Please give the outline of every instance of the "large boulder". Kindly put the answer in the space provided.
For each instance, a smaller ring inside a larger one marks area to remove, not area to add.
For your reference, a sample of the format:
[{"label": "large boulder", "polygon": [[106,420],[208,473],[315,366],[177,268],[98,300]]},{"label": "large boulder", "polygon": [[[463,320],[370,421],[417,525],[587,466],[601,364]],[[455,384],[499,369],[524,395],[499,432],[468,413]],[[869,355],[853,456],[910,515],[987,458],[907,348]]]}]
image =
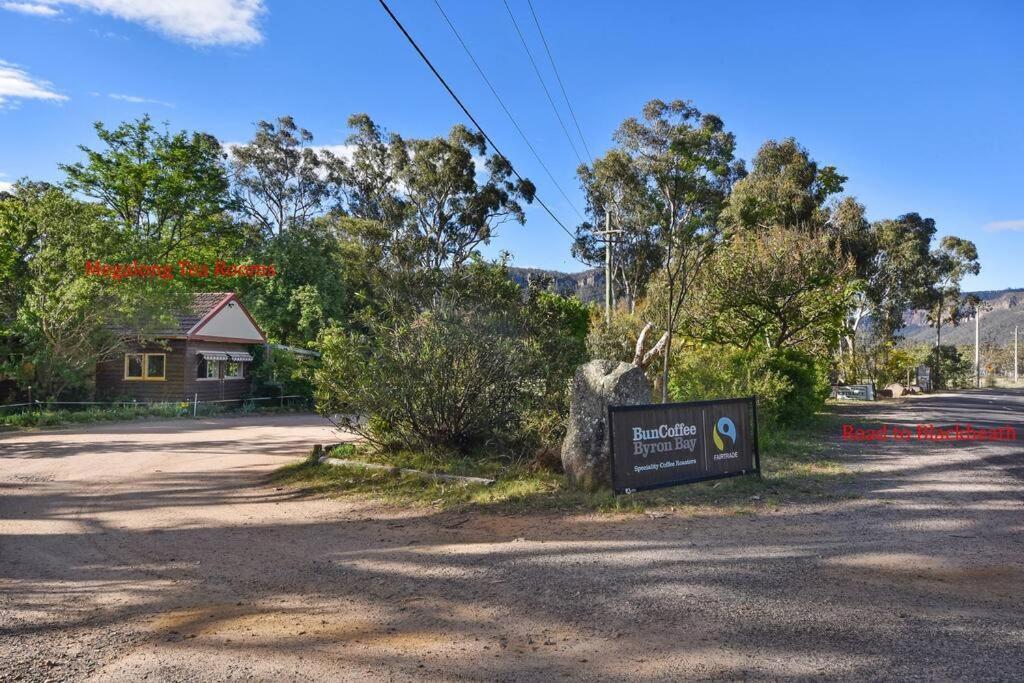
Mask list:
[{"label": "large boulder", "polygon": [[891,393],[889,395],[893,397],[902,397],[906,392],[906,390],[902,384],[898,383],[891,383],[884,388]]},{"label": "large boulder", "polygon": [[571,484],[587,490],[592,490],[611,484],[610,446],[608,436],[607,418],[609,405],[633,405],[651,402],[652,387],[643,370],[633,364],[609,360],[595,360],[580,366],[572,380],[569,422],[561,453],[562,465]]}]

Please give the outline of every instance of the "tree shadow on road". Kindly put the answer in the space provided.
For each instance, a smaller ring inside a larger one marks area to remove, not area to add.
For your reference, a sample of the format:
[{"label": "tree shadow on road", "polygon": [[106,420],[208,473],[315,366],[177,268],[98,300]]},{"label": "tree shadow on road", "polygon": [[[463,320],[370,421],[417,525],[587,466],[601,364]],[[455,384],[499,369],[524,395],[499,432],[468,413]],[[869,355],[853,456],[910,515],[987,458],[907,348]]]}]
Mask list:
[{"label": "tree shadow on road", "polygon": [[[752,516],[659,517],[561,513],[507,514],[351,505],[277,490],[256,472],[166,474],[145,479],[135,491],[71,491],[53,482],[30,482],[0,491],[0,609],[14,618],[0,622],[0,656],[11,658],[14,643],[49,643],[71,628],[101,630],[132,623],[168,678],[223,671],[231,662],[267,674],[260,663],[275,657],[294,673],[313,660],[326,675],[489,680],[743,678],[1014,678],[1021,667],[1021,494],[1013,476],[1015,447],[951,445],[932,455],[884,444],[868,449],[847,449],[846,458],[861,471],[849,492],[856,497],[762,509]],[[174,524],[132,526],[134,515],[162,508],[180,511]],[[852,414],[859,418],[888,419],[885,406]],[[220,516],[227,505],[246,510],[245,520]],[[110,676],[131,673],[112,664]]]}]

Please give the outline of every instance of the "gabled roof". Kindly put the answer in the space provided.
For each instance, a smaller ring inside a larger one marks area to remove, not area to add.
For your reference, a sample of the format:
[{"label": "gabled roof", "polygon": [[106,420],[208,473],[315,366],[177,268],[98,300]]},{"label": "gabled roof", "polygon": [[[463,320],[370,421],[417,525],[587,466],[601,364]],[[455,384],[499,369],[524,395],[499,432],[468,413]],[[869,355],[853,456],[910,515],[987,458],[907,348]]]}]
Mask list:
[{"label": "gabled roof", "polygon": [[[266,342],[265,336],[244,306],[233,292],[199,292],[192,295],[192,301],[188,309],[176,315],[171,327],[150,334],[158,338],[197,339],[205,339],[213,341],[237,341],[241,343],[258,343],[253,335],[245,338],[237,338],[233,336],[227,336],[213,328],[207,329],[204,335],[204,328],[226,308],[231,311],[236,323],[247,319],[261,342]],[[123,334],[130,335],[131,331],[123,328],[119,331]],[[236,310],[243,314],[244,318],[237,315]]]},{"label": "gabled roof", "polygon": [[198,323],[208,317],[211,313],[219,308],[227,299],[236,296],[231,292],[200,292],[195,293],[189,310],[178,316],[178,330],[182,336],[186,336]]},{"label": "gabled roof", "polygon": [[[266,337],[255,321],[234,293],[210,293],[210,298],[194,298],[193,315],[202,315],[185,333],[186,339],[197,339],[231,341],[244,343],[267,342]],[[210,306],[210,299],[217,296],[222,297]],[[182,325],[192,319],[182,318]]]}]

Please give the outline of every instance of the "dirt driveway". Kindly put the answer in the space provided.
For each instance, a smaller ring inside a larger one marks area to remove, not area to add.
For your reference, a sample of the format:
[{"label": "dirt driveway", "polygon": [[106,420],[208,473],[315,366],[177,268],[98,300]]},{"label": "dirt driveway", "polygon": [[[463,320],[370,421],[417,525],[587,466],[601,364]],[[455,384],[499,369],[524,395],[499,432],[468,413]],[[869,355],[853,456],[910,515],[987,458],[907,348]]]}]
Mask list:
[{"label": "dirt driveway", "polygon": [[[338,441],[319,418],[293,416],[111,425],[83,429],[0,435],[0,680],[624,680],[795,678],[1012,680],[1024,664],[1024,462],[1020,444],[848,446],[845,457],[861,472],[849,498],[813,505],[790,503],[749,516],[666,517],[589,515],[510,516],[403,511],[369,503],[301,498],[267,484],[264,474],[317,442]],[[859,424],[974,421],[1019,422],[1024,396],[1005,392],[844,407],[845,419]]]}]

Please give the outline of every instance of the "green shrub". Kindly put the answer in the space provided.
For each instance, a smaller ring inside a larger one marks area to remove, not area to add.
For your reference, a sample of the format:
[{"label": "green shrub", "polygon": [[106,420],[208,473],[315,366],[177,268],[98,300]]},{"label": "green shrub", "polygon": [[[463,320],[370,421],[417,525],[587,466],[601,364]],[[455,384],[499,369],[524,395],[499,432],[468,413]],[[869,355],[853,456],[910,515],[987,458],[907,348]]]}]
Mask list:
[{"label": "green shrub", "polygon": [[916,376],[916,367],[926,361],[926,354],[919,353],[916,349],[893,347],[891,343],[888,343],[884,353],[879,355],[879,361],[875,367],[875,378],[879,385],[883,387],[894,382],[904,384],[908,383],[908,376],[912,381]]},{"label": "green shrub", "polygon": [[40,410],[34,410],[0,416],[0,425],[15,428],[23,428],[47,426],[62,424],[78,424],[105,421],[119,421],[130,420],[142,417],[161,417],[172,418],[191,414],[187,403],[162,403],[149,405],[132,405],[101,407],[92,407],[80,410],[57,409],[44,407]]},{"label": "green shrub", "polygon": [[260,397],[273,396],[312,396],[311,378],[318,361],[313,357],[301,356],[286,350],[271,347],[268,355],[266,347],[258,347],[252,369],[255,384],[253,394]]},{"label": "green shrub", "polygon": [[677,401],[692,401],[757,395],[759,416],[764,422],[788,425],[799,423],[821,409],[828,394],[829,388],[824,367],[810,355],[793,349],[775,350],[747,350],[719,347],[706,347],[679,352],[673,359],[669,387],[672,398]]},{"label": "green shrub", "polygon": [[955,346],[949,345],[940,346],[932,347],[929,359],[933,381],[936,389],[954,388],[963,388],[973,386],[974,382],[973,362]]},{"label": "green shrub", "polygon": [[509,278],[505,265],[475,262],[450,277],[421,309],[400,304],[325,331],[317,342],[323,358],[314,376],[315,393],[319,410],[384,449],[425,449],[441,453],[527,449],[556,445],[563,437],[570,379],[585,359],[590,310],[576,298],[560,296],[533,280],[525,292]]},{"label": "green shrub", "polygon": [[[645,323],[639,316],[618,310],[612,318],[610,326],[606,323],[603,309],[595,306],[592,310],[589,333],[586,340],[589,359],[605,359],[632,362],[635,352],[636,341]],[[660,334],[660,330],[657,335],[652,334],[656,339]],[[649,340],[648,347],[655,341]]]},{"label": "green shrub", "polygon": [[349,332],[334,327],[321,336],[322,365],[315,374],[318,406],[323,413],[336,416],[340,423],[382,447],[439,448],[469,452],[489,442],[513,440],[518,430],[520,417],[527,402],[529,353],[516,321],[481,309],[459,311],[447,307],[417,315],[413,320],[375,323],[371,335]]},{"label": "green shrub", "polygon": [[521,417],[522,438],[532,447],[556,447],[564,436],[569,405],[569,384],[576,370],[587,358],[587,337],[590,324],[590,309],[576,297],[565,297],[549,291],[538,291],[531,287],[524,306],[524,341],[528,353],[519,360],[528,364],[525,374],[530,378],[528,399]]}]

